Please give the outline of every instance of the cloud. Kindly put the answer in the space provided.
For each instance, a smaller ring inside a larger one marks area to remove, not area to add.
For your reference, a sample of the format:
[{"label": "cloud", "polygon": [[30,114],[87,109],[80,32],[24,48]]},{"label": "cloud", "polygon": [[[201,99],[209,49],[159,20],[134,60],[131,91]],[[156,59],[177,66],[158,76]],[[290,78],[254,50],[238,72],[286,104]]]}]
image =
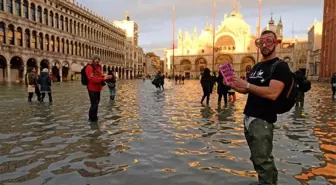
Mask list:
[{"label": "cloud", "polygon": [[[163,48],[171,46],[171,34],[172,8],[175,4],[176,28],[187,28],[190,32],[195,24],[199,28],[205,26],[207,16],[212,24],[213,6],[213,0],[121,0],[117,1],[107,0],[76,0],[80,3],[91,9],[95,12],[111,20],[119,20],[124,19],[125,12],[128,11],[132,19],[138,23],[140,31],[139,34],[140,38],[139,41],[145,50],[149,50],[153,48]],[[319,19],[323,11],[323,0],[263,0],[262,5],[262,28],[267,23],[272,12],[277,22],[280,16],[283,18],[284,26],[284,33],[291,36],[292,26],[292,22],[297,22],[295,34],[300,34],[304,35],[306,28],[313,22],[314,13]],[[240,0],[241,10],[247,23],[251,25],[251,31],[255,32],[258,14],[258,0]],[[225,13],[230,13],[232,9],[232,0],[216,0],[217,22],[222,21]]]}]

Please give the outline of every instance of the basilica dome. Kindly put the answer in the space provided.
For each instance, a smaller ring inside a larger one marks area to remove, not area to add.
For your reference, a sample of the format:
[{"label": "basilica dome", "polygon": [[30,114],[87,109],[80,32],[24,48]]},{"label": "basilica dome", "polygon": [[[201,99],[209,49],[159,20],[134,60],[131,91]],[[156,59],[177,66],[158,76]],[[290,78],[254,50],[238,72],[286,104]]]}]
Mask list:
[{"label": "basilica dome", "polygon": [[221,24],[217,34],[221,34],[219,33],[223,31],[226,32],[230,32],[236,36],[238,36],[244,33],[245,34],[249,34],[250,32],[250,27],[245,21],[243,18],[243,15],[234,11],[233,10],[230,17],[227,17],[227,15],[224,16],[224,19]]}]

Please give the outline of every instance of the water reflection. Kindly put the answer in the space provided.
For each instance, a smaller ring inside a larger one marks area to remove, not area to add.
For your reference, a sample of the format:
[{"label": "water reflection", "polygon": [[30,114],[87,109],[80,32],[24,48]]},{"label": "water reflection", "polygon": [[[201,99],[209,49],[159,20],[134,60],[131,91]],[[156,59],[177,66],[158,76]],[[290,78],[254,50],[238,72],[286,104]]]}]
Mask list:
[{"label": "water reflection", "polygon": [[[237,101],[225,107],[217,107],[217,96],[212,96],[209,107],[200,106],[201,89],[198,81],[186,81],[185,85],[176,85],[167,81],[165,92],[157,91],[149,81],[144,82],[140,81],[122,81],[118,83],[117,101],[109,101],[107,88],[102,94],[99,116],[100,120],[97,124],[90,124],[86,121],[89,102],[86,90],[80,84],[74,83],[54,84],[54,103],[26,103],[26,92],[24,87],[16,85],[8,87],[0,86],[0,163],[0,184],[134,184],[217,184],[222,181],[229,185],[241,185],[256,180],[256,174],[249,159],[250,155],[243,133],[242,116],[247,96],[239,95]],[[274,143],[274,153],[279,171],[280,184],[336,184],[336,149],[335,145],[336,111],[336,104],[330,100],[328,85],[314,83],[312,91],[307,94],[305,107],[299,107],[286,114],[280,116],[275,130]]]}]

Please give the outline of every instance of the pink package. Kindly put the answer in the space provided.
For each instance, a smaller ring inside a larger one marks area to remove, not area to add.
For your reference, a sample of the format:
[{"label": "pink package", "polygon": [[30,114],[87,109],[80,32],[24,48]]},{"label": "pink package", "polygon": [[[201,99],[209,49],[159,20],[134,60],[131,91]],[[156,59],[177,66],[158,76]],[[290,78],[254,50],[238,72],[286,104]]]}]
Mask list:
[{"label": "pink package", "polygon": [[231,85],[232,83],[232,82],[234,75],[234,70],[232,66],[231,62],[227,62],[227,63],[219,65],[219,70],[223,77],[224,81],[225,84],[227,85]]}]

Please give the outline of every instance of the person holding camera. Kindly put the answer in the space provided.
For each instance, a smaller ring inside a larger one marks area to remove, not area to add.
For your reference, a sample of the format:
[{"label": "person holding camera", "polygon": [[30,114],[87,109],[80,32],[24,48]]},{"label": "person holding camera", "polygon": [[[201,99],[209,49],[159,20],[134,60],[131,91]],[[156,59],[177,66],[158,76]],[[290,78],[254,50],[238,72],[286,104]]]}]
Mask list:
[{"label": "person holding camera", "polygon": [[98,109],[102,87],[106,85],[105,81],[112,78],[112,76],[111,75],[105,76],[103,76],[102,72],[102,68],[99,63],[100,62],[100,58],[97,54],[92,57],[92,63],[89,65],[87,65],[85,71],[88,82],[87,87],[91,105],[89,111],[89,120],[90,122],[94,122],[98,121]]}]

